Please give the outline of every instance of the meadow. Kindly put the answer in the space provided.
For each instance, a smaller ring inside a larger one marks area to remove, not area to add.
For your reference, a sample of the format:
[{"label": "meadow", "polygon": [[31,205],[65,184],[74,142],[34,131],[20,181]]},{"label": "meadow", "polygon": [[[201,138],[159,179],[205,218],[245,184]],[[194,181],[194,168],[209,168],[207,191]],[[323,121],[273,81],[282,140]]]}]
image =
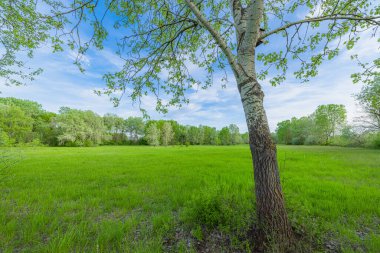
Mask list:
[{"label": "meadow", "polygon": [[[162,147],[132,146],[107,146],[88,148],[54,148],[50,147],[10,148],[6,150],[21,158],[0,180],[0,252],[245,252],[250,251],[254,244],[250,236],[255,223],[252,164],[248,145],[236,146],[184,146]],[[292,224],[301,241],[300,251],[311,252],[380,252],[380,150],[370,150],[355,148],[292,146],[278,146],[278,158],[287,207]]]}]

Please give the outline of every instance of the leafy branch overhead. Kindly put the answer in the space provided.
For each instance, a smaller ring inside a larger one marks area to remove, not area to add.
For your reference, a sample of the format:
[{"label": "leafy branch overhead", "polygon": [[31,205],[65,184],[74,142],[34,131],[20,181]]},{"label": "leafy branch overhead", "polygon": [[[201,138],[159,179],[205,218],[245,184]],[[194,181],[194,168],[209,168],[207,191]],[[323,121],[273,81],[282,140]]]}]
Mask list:
[{"label": "leafy branch overhead", "polygon": [[[66,45],[78,53],[75,63],[84,71],[81,60],[91,47],[102,49],[110,35],[115,29],[119,35],[117,54],[124,60],[124,66],[117,72],[105,74],[104,78],[108,88],[97,92],[111,95],[116,104],[125,92],[135,101],[140,102],[142,97],[152,92],[157,98],[157,110],[165,112],[169,106],[180,106],[188,101],[186,91],[190,89],[207,88],[213,84],[215,71],[223,70],[224,85],[230,69],[237,75],[241,70],[237,62],[239,46],[239,36],[245,36],[245,32],[250,27],[247,22],[253,14],[253,6],[262,1],[196,1],[186,0],[170,1],[166,0],[152,1],[93,0],[67,1],[44,0],[36,3],[28,0],[2,1],[0,5],[0,16],[1,24],[0,43],[5,50],[0,61],[0,76],[4,77],[12,84],[21,84],[23,78],[32,77],[41,71],[36,69],[28,74],[14,67],[24,66],[24,61],[18,58],[18,52],[26,50],[30,58],[35,49],[48,44],[55,51],[63,50]],[[256,37],[256,59],[263,63],[256,71],[258,78],[263,79],[269,78],[273,86],[284,81],[289,67],[294,71],[294,76],[302,81],[306,81],[318,74],[318,67],[326,60],[330,60],[337,56],[342,49],[353,49],[362,36],[378,37],[378,29],[380,22],[380,6],[374,1],[309,0],[293,1],[284,1],[273,0],[263,2],[263,17],[260,25],[261,29]],[[359,63],[364,69],[363,75],[353,74],[354,81],[364,80],[369,82],[379,75],[379,59],[375,59],[372,63]],[[203,69],[204,76],[194,76],[195,68]],[[105,22],[113,22],[113,29],[105,27]],[[84,29],[92,32],[83,36]],[[353,59],[359,60],[360,56],[353,55]]]}]

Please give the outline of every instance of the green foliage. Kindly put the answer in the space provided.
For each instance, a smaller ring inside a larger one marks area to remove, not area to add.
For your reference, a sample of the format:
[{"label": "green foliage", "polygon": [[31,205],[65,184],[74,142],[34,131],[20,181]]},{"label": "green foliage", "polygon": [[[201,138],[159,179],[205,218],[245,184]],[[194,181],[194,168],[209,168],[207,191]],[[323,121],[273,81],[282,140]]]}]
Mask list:
[{"label": "green foliage", "polygon": [[59,114],[54,118],[53,123],[57,132],[57,136],[58,144],[64,146],[91,146],[101,144],[104,137],[105,129],[104,125],[103,120],[100,116],[91,111],[84,111],[73,109],[66,107],[62,107]]},{"label": "green foliage", "polygon": [[277,138],[276,139],[278,143],[285,144],[291,144],[292,137],[290,120],[284,120],[286,121],[282,121],[277,124],[276,135]]},{"label": "green foliage", "polygon": [[5,98],[0,98],[0,104],[6,104],[4,105],[14,106],[18,107],[23,110],[25,114],[34,118],[38,116],[42,113],[44,112],[42,105],[41,105],[36,102],[28,100],[19,99],[11,97],[7,97]]},{"label": "green foliage", "polygon": [[0,193],[2,188],[7,181],[5,180],[10,179],[11,174],[12,175],[13,175],[12,170],[13,168],[17,163],[21,161],[21,156],[19,152],[14,150],[8,149],[0,149]]},{"label": "green foliage", "polygon": [[320,105],[313,114],[307,117],[296,118],[294,117],[290,120],[286,120],[278,123],[276,131],[276,139],[278,143],[285,144],[301,145],[305,144],[309,145],[318,144],[326,145],[331,143],[331,139],[333,138],[336,144],[337,139],[334,137],[338,134],[341,134],[345,128],[346,120],[346,111],[344,105],[327,104],[329,105]]},{"label": "green foliage", "polygon": [[[113,145],[147,145],[148,138],[144,138],[150,125],[155,124],[160,133],[158,137],[159,144],[168,145],[217,145],[221,144],[219,138],[219,131],[212,127],[206,126],[184,126],[173,120],[161,120],[144,122],[143,118],[139,117],[130,117],[124,119],[114,114],[107,113],[102,117],[91,111],[84,111],[67,108],[61,108],[59,114],[45,111],[40,104],[32,101],[13,98],[0,98],[0,110],[3,116],[0,120],[0,146],[22,145],[79,146],[90,146],[102,144]],[[231,133],[223,143],[223,145],[238,144],[243,143],[237,126],[232,124],[227,128]]]},{"label": "green foliage", "polygon": [[143,118],[139,117],[128,117],[125,121],[126,132],[129,133],[129,139],[132,141],[137,142],[140,137],[144,134],[145,122],[144,124]]},{"label": "green foliage", "polygon": [[169,122],[165,122],[162,127],[161,134],[161,142],[163,146],[167,146],[167,145],[171,144],[171,143],[173,139],[174,133],[171,124]]},{"label": "green foliage", "polygon": [[312,131],[313,123],[311,117],[302,117],[298,119],[294,117],[290,120],[286,120],[278,123],[276,131],[276,139],[278,143],[286,144],[301,145],[311,141],[311,136],[314,136]]},{"label": "green foliage", "polygon": [[209,231],[215,229],[221,230],[227,232],[242,232],[241,230],[247,229],[248,223],[252,221],[254,210],[252,210],[252,205],[253,201],[249,195],[242,191],[242,188],[235,188],[234,186],[221,183],[221,184],[213,188],[208,187],[207,190],[198,192],[187,202],[182,219],[191,227],[201,227]]},{"label": "green foliage", "polygon": [[160,144],[160,131],[155,123],[153,123],[149,125],[146,130],[145,139],[146,139],[148,144],[152,146],[159,146]]},{"label": "green foliage", "polygon": [[[34,1],[26,0],[19,0],[15,1],[0,1],[0,21],[2,25],[0,27],[0,48],[2,49],[0,53],[0,77],[5,79],[6,84],[21,85],[24,81],[23,79],[33,80],[35,75],[40,73],[42,69],[32,70],[25,66],[24,60],[19,59],[22,57],[24,58],[33,56],[33,51],[48,40],[50,31],[58,26],[50,22],[48,22],[38,10]],[[21,56],[20,58],[20,52],[22,52]]]},{"label": "green foliage", "polygon": [[247,144],[249,144],[249,133],[248,132],[246,133],[241,134],[242,143]]},{"label": "green foliage", "polygon": [[202,139],[202,131],[198,128],[195,126],[190,126],[186,128],[187,132],[187,140],[190,144],[195,145],[199,145],[201,143]]},{"label": "green foliage", "polygon": [[[27,135],[20,141],[15,141],[19,143],[30,143],[39,141],[39,142],[44,144],[55,145],[55,137],[53,132],[53,128],[51,124],[52,117],[55,117],[55,113],[47,112],[43,110],[42,105],[38,104],[37,102],[26,100],[9,97],[5,98],[0,98],[0,105],[5,105],[9,107],[16,108],[21,111],[26,116],[20,120],[25,124],[32,124],[32,129],[30,129]],[[10,134],[9,130],[6,132]]]},{"label": "green foliage", "polygon": [[229,145],[231,140],[231,136],[230,129],[228,127],[224,127],[220,130],[219,134],[219,138],[221,145]]},{"label": "green foliage", "polygon": [[354,127],[348,125],[342,128],[340,135],[336,136],[331,139],[331,143],[332,145],[348,147],[358,147],[365,146],[365,138],[364,134],[361,134],[356,131]]},{"label": "green foliage", "polygon": [[380,132],[371,132],[364,134],[364,146],[366,147],[380,149]]},{"label": "green foliage", "polygon": [[127,140],[126,132],[127,130],[127,122],[122,118],[114,114],[110,114],[108,113],[103,116],[103,120],[105,128],[106,128],[105,143],[108,144],[125,144]]},{"label": "green foliage", "polygon": [[365,128],[354,126],[346,125],[345,120],[346,114],[344,106],[340,105],[323,105],[318,107],[314,113],[307,117],[296,118],[294,117],[290,120],[286,120],[278,123],[276,128],[275,139],[276,143],[298,145],[330,145],[348,147],[357,147],[380,148],[379,141],[380,136],[379,131],[372,131],[377,128]]},{"label": "green foliage", "polygon": [[312,117],[315,124],[315,130],[320,138],[320,142],[324,144],[329,144],[331,138],[335,136],[341,129],[345,125],[346,119],[346,110],[344,105],[329,104],[327,105],[320,105],[316,110],[311,117]]},{"label": "green foliage", "polygon": [[238,126],[234,124],[230,124],[229,127],[230,139],[231,137],[230,143],[233,145],[240,144],[242,143],[242,139],[240,134]]},{"label": "green foliage", "polygon": [[203,139],[202,143],[205,145],[217,145],[218,143],[218,134],[216,128],[211,127],[207,126],[198,126],[203,128]]},{"label": "green foliage", "polygon": [[1,129],[0,130],[0,146],[9,146],[13,143],[12,142],[7,133]]},{"label": "green foliage", "polygon": [[362,87],[361,92],[355,96],[357,100],[363,108],[366,113],[368,117],[361,119],[363,126],[369,130],[380,131],[380,77],[376,77],[374,82],[366,85]]},{"label": "green foliage", "polygon": [[[184,126],[173,120],[162,120],[145,122],[139,117],[130,117],[125,119],[113,114],[107,114],[102,117],[90,111],[83,111],[67,108],[63,108],[58,115],[44,110],[40,104],[32,101],[13,98],[0,98],[0,112],[2,116],[0,120],[0,146],[22,145],[31,146],[46,145],[55,146],[59,145],[74,146],[90,146],[102,144],[117,145],[125,145],[132,144],[145,145],[149,144],[148,138],[144,138],[150,125],[155,123],[159,132],[157,141],[152,143],[167,145],[234,145],[243,143],[249,144],[249,133],[240,134],[237,125],[231,124],[218,131],[214,128],[207,126]],[[376,148],[377,132],[369,133],[365,132],[361,133],[352,127],[344,125],[345,109],[340,105],[327,105],[319,107],[311,116],[286,120],[278,123],[274,140],[278,143],[298,145],[303,144],[310,145],[321,144],[325,145],[328,137],[328,144],[342,146],[359,146]]]},{"label": "green foliage", "polygon": [[[231,2],[210,0],[196,3],[197,7],[208,23],[208,30],[200,21],[189,7],[185,1],[175,1],[169,5],[165,0],[152,1],[104,1],[86,0],[72,1],[44,0],[35,2],[27,0],[10,0],[0,3],[0,20],[4,21],[0,31],[0,41],[6,52],[0,62],[0,75],[17,84],[21,83],[11,76],[29,77],[21,71],[15,70],[24,65],[18,58],[17,52],[27,51],[29,57],[34,50],[45,42],[50,42],[53,51],[74,50],[79,53],[75,63],[82,72],[81,58],[91,48],[102,49],[110,33],[120,34],[117,54],[126,60],[123,68],[115,73],[107,73],[103,76],[108,88],[97,92],[111,96],[111,100],[118,104],[120,91],[132,90],[128,95],[135,101],[150,93],[156,96],[156,109],[163,112],[167,111],[170,106],[180,106],[189,101],[187,94],[196,87],[206,89],[213,84],[213,75],[216,71],[225,70],[234,62],[239,61],[237,40],[235,34],[240,35],[239,24],[234,24],[231,9]],[[262,79],[271,76],[270,83],[276,85],[284,81],[290,65],[295,68],[294,77],[306,81],[318,74],[318,67],[325,61],[331,60],[344,50],[353,50],[361,37],[362,31],[372,30],[373,37],[377,37],[380,8],[372,1],[352,1],[348,3],[337,0],[321,1],[313,0],[304,0],[294,2],[273,1],[264,3],[263,16],[259,25],[262,29],[265,40],[258,44],[253,43],[249,51],[258,51],[256,60],[263,63],[262,68],[257,68],[257,76]],[[353,59],[358,61],[360,66],[364,68],[363,74],[353,74],[354,81],[372,82],[379,73],[380,60],[375,57],[372,63],[362,63],[357,55],[353,55]],[[194,66],[203,70],[204,75],[196,75],[190,66]],[[247,12],[248,1],[239,1]],[[227,82],[227,73],[222,78],[222,87]],[[159,97],[158,94],[164,94],[165,98]],[[226,51],[231,52],[227,58]],[[86,37],[82,34],[86,29]],[[275,42],[275,47],[270,47]]]},{"label": "green foliage", "polygon": [[0,129],[8,135],[8,137],[4,138],[4,142],[11,143],[23,143],[28,142],[32,140],[32,136],[33,120],[30,116],[26,115],[22,109],[16,106],[0,104]]}]

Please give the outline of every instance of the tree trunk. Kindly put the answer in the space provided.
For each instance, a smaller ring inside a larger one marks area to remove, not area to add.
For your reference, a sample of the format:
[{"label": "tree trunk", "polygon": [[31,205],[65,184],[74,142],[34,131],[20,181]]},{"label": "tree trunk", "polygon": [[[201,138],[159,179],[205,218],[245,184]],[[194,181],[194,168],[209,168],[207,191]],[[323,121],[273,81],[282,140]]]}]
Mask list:
[{"label": "tree trunk", "polygon": [[258,228],[255,243],[259,250],[263,250],[264,248],[268,247],[268,243],[274,243],[279,247],[280,251],[284,251],[291,243],[293,236],[292,230],[287,215],[280,181],[276,151],[276,147],[271,137],[267,119],[263,104],[264,93],[262,92],[260,84],[252,77],[249,82],[240,82],[239,89],[249,132],[250,147],[253,160],[256,201],[256,207],[258,222]]}]

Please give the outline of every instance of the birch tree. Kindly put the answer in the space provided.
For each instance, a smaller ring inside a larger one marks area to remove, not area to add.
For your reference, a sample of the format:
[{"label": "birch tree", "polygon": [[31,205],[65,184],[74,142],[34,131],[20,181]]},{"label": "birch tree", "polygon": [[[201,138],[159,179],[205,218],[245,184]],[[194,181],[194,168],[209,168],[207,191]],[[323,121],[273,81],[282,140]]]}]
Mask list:
[{"label": "birch tree", "polygon": [[171,143],[174,136],[174,131],[173,133],[172,124],[171,126],[170,122],[165,122],[162,127],[161,133],[162,145],[165,146],[169,145]]},{"label": "birch tree", "polygon": [[360,92],[355,97],[360,104],[364,111],[367,115],[364,117],[362,117],[358,120],[362,123],[362,127],[367,130],[372,131],[376,131],[380,132],[380,76],[372,83],[368,84],[363,87]]},{"label": "birch tree", "polygon": [[[16,8],[11,9],[24,18],[35,20],[46,20],[55,33],[46,33],[46,27],[41,27],[39,22],[27,22],[42,33],[41,37],[44,41],[46,34],[53,37],[52,42],[55,50],[65,49],[61,44],[67,42],[70,48],[79,50],[76,64],[80,67],[80,58],[91,47],[102,48],[110,29],[103,24],[107,14],[112,14],[115,29],[119,29],[118,34],[122,34],[117,52],[125,61],[124,67],[116,73],[106,73],[104,77],[107,87],[97,92],[108,94],[117,105],[122,93],[138,103],[146,95],[153,94],[156,98],[156,110],[163,112],[174,106],[180,106],[187,103],[189,91],[199,88],[208,89],[213,83],[213,74],[225,70],[224,82],[229,76],[229,71],[239,92],[249,133],[251,152],[253,160],[259,241],[263,242],[270,236],[274,237],[283,250],[293,237],[291,226],[287,217],[278,168],[276,153],[276,147],[271,138],[266,113],[263,106],[264,94],[260,81],[266,79],[274,86],[285,80],[287,71],[291,62],[294,77],[306,82],[318,74],[318,67],[326,60],[330,60],[337,56],[343,48],[352,49],[360,39],[363,31],[378,37],[380,8],[376,1],[362,0],[352,1],[330,0],[307,0],[293,1],[271,0],[156,0],[152,1],[96,0],[57,1],[51,0],[34,1],[20,0],[7,0],[13,6],[27,3],[27,8],[31,10],[34,16],[26,16]],[[359,55],[352,56],[364,68],[362,74],[353,74],[354,81],[371,82],[379,73],[378,69],[380,62],[378,58],[371,62],[362,62]],[[24,47],[35,48],[36,44],[29,45],[22,40],[17,41],[20,32],[9,32],[15,28],[10,27],[2,28],[2,35],[6,34],[7,41],[18,43]],[[192,64],[204,70],[205,75],[196,75],[187,67]],[[2,17],[6,17],[9,12],[8,5],[0,5]],[[37,8],[32,6],[38,3],[43,4],[44,13],[36,13]],[[88,30],[90,24],[93,33],[81,38],[82,30]],[[3,46],[18,50],[8,43]]]},{"label": "birch tree", "polygon": [[147,141],[149,145],[154,146],[159,146],[160,144],[160,131],[157,127],[156,123],[153,123],[148,126],[146,131],[145,138]]}]

